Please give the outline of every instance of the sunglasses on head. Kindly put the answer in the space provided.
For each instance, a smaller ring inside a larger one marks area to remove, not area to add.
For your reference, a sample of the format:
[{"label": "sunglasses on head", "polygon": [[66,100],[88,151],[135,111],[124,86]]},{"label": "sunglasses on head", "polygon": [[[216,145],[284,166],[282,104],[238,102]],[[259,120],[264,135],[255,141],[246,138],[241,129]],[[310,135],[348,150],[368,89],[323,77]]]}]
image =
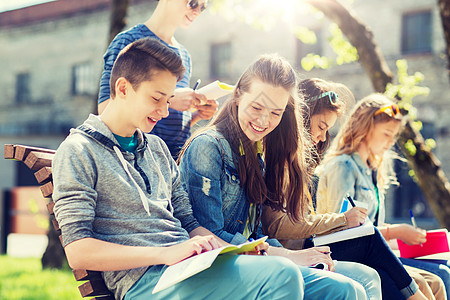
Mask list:
[{"label": "sunglasses on head", "polygon": [[337,102],[338,96],[335,92],[329,91],[330,92],[325,92],[317,96],[312,97],[308,100],[311,101],[311,102],[325,97],[329,97],[328,98],[331,104],[335,105]]},{"label": "sunglasses on head", "polygon": [[[199,1],[197,0],[190,0],[188,3],[188,7],[192,10],[196,10],[199,6]],[[200,11],[203,12],[207,7],[207,1],[204,1],[200,6]]]},{"label": "sunglasses on head", "polygon": [[401,113],[398,105],[397,104],[393,104],[391,105],[390,105],[382,107],[375,112],[374,116],[376,116],[382,113],[385,113],[391,117],[395,117],[397,114],[401,115]]}]

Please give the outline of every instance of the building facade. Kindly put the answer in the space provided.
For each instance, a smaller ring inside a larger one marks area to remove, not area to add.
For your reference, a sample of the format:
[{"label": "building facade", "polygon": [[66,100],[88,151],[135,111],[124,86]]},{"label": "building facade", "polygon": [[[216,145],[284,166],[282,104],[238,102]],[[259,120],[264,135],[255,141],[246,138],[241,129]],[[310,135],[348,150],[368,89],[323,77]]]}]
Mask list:
[{"label": "building facade", "polygon": [[[81,123],[91,112],[95,112],[98,84],[102,69],[103,55],[107,46],[110,0],[59,0],[16,10],[0,13],[0,88],[3,92],[0,101],[0,144],[19,143],[56,149],[71,128]],[[235,19],[226,18],[226,12],[207,10],[192,24],[191,28],[177,32],[176,37],[191,53],[193,64],[193,83],[200,77],[204,84],[217,79],[233,84],[245,68],[262,53],[279,53],[297,67],[302,78],[317,77],[344,83],[354,92],[357,100],[374,91],[370,82],[359,63],[337,65],[324,70],[314,70],[307,72],[301,68],[300,58],[312,51],[320,55],[333,57],[333,52],[329,44],[329,21],[316,12],[295,10],[288,16],[275,20],[266,18],[271,25],[262,30]],[[394,63],[399,59],[407,59],[410,73],[422,72],[426,78],[420,85],[430,87],[430,95],[416,98],[414,103],[418,110],[418,117],[424,124],[424,135],[435,139],[438,145],[434,151],[442,163],[445,172],[450,175],[450,153],[446,150],[450,145],[449,124],[450,102],[449,96],[450,86],[446,68],[445,44],[437,2],[432,0],[389,1],[354,0],[352,6],[357,16],[372,29],[376,40],[393,73],[397,70]],[[420,192],[407,175],[407,169],[399,163],[399,169],[406,169],[401,173],[402,187],[391,191],[388,203],[389,219],[394,220],[408,217],[407,208],[413,207],[418,217],[425,221],[435,222]],[[16,185],[30,185],[33,181],[22,167],[10,161],[0,160],[0,189],[7,190]],[[154,1],[134,0],[129,10],[128,27],[146,21],[156,5]],[[296,37],[294,29],[299,26],[305,26],[314,31],[318,39],[315,45],[302,44]],[[261,14],[263,24],[267,15]]]}]

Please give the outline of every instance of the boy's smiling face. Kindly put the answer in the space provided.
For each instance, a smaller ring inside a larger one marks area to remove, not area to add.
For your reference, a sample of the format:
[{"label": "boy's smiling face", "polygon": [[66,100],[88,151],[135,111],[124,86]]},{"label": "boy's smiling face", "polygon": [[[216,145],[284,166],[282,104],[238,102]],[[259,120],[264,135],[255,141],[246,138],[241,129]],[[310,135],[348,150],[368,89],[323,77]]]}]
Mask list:
[{"label": "boy's smiling face", "polygon": [[149,133],[158,121],[168,116],[168,109],[170,101],[173,96],[177,81],[177,78],[170,72],[165,70],[154,73],[150,81],[143,81],[135,91],[129,82],[127,82],[129,87],[125,97],[128,115],[127,116],[130,131],[133,135],[137,127],[146,133]]}]

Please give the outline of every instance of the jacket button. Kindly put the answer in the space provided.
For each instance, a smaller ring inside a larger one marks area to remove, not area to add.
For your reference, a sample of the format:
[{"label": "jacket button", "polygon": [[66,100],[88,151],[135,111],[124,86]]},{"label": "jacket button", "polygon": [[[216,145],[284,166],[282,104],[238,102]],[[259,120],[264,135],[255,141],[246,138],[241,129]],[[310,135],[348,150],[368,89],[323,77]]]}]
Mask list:
[{"label": "jacket button", "polygon": [[234,175],[232,175],[231,178],[233,181],[236,180],[236,176]]}]

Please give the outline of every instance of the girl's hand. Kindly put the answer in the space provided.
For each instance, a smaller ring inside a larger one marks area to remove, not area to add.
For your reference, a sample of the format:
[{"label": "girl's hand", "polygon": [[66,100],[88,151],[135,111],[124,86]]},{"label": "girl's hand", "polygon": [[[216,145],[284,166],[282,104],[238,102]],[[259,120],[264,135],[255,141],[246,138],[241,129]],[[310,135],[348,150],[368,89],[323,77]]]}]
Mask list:
[{"label": "girl's hand", "polygon": [[353,208],[346,212],[344,214],[346,218],[348,228],[351,228],[359,226],[363,224],[364,223],[367,216],[367,209],[359,207],[353,207]]},{"label": "girl's hand", "polygon": [[[197,105],[196,108],[198,109],[197,113],[200,118],[203,119],[207,120],[212,118],[216,112],[217,112],[219,103],[215,100],[207,100],[205,105]],[[203,96],[205,95],[197,94]]]},{"label": "girl's hand", "polygon": [[327,265],[330,271],[334,271],[334,264],[331,258],[330,254],[331,254],[329,246],[322,246],[320,247],[315,247],[307,249],[295,251],[290,251],[290,253],[287,257],[291,259],[295,263],[298,265],[307,266],[311,266],[319,263],[323,263]]},{"label": "girl's hand", "polygon": [[266,242],[262,242],[264,243],[259,244],[255,247],[254,251],[244,252],[240,254],[247,255],[261,255],[260,251],[262,250],[267,251],[269,248],[269,244]]},{"label": "girl's hand", "polygon": [[198,235],[182,243],[168,247],[161,248],[164,253],[165,259],[164,264],[168,265],[172,265],[194,255],[200,254],[200,253],[212,250],[220,247],[218,242],[215,237],[211,235],[205,236],[200,236]]},{"label": "girl's hand", "polygon": [[394,236],[409,245],[414,245],[427,242],[426,241],[426,231],[422,229],[418,228],[414,228],[414,227],[408,224],[397,224],[399,225],[395,225],[391,226],[391,232],[394,231],[395,235]]}]

